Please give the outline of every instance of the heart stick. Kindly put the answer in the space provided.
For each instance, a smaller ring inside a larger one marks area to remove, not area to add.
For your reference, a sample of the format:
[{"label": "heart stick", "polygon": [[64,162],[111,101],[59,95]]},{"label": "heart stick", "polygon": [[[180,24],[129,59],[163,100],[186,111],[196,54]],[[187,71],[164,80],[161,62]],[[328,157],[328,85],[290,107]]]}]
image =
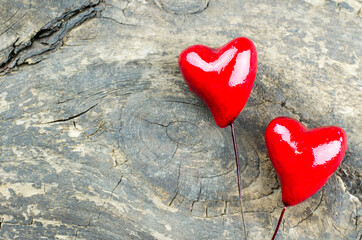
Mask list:
[{"label": "heart stick", "polygon": [[238,182],[238,188],[240,204],[242,221],[243,222],[244,234],[246,240],[247,238],[247,231],[245,222],[244,217],[243,204],[242,202],[241,187],[240,173],[239,166],[239,162],[237,146],[235,135],[235,133],[233,123],[231,123],[230,128],[231,126],[231,130],[233,142],[235,156],[236,166]]},{"label": "heart stick", "polygon": [[284,213],[287,207],[285,205],[284,207],[279,218],[279,220],[277,226],[273,235],[272,240],[274,240],[276,236],[278,231],[283,218]]},{"label": "heart stick", "polygon": [[257,68],[257,53],[254,44],[248,38],[237,38],[218,49],[214,49],[201,45],[192,46],[184,50],[179,57],[179,67],[184,78],[191,91],[203,100],[210,110],[217,125],[221,128],[231,126],[237,168],[238,184],[238,188],[245,239],[247,239],[247,233],[242,204],[239,163],[235,134],[233,123],[242,110],[248,99],[255,79]]},{"label": "heart stick", "polygon": [[284,205],[278,224],[272,239],[274,239],[276,235],[284,213],[287,207],[296,205],[304,201],[320,190],[334,172],[335,172],[342,161],[347,148],[347,138],[343,129],[335,126],[323,127],[312,129],[308,129],[296,120],[291,118],[283,117],[278,117],[270,122],[265,133],[265,139],[268,153],[271,161],[280,181],[282,193],[282,201]]}]

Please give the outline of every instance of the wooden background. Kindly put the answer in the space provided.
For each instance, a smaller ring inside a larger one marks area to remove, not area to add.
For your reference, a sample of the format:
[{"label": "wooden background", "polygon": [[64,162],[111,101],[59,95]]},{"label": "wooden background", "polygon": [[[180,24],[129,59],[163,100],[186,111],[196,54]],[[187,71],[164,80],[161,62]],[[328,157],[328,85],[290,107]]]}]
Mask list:
[{"label": "wooden background", "polygon": [[361,239],[361,78],[361,1],[302,0],[296,1],[257,0],[253,1],[227,0],[78,0],[1,0],[0,8],[0,239],[242,239],[243,234],[239,211],[236,175],[230,129],[218,129],[205,105],[189,91],[180,74],[177,61],[178,55],[187,46],[201,44],[217,47],[239,36],[245,36],[254,41],[258,51],[258,73],[249,101],[235,123],[241,161],[243,193],[250,239],[270,239],[282,208],[280,186],[267,155],[263,135],[269,120],[281,115],[293,117],[310,127],[337,125],[345,129],[348,136],[348,150],[342,165],[321,191],[305,202],[287,210],[277,239]]}]

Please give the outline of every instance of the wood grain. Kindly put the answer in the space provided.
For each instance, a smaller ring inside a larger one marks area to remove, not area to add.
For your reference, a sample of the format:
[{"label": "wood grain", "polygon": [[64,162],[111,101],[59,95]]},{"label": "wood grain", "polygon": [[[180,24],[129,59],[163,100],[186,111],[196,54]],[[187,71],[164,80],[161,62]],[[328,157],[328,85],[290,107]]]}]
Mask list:
[{"label": "wood grain", "polygon": [[287,210],[277,239],[359,239],[361,235],[361,107],[361,38],[360,3],[352,0],[341,2],[312,0],[304,1],[193,1],[189,0],[121,1],[45,1],[4,0],[0,9],[0,239],[242,239],[243,235],[240,217],[235,167],[230,129],[218,129],[206,107],[187,87],[178,70],[178,54],[187,46],[198,44],[218,47],[235,37],[244,36],[254,41],[258,51],[259,66],[255,84],[247,105],[235,122],[241,169],[245,215],[250,239],[267,239],[271,237],[282,208],[280,186],[267,155],[263,135],[267,124],[275,117],[284,115],[296,118],[308,126],[337,125],[345,129],[348,137],[348,150],[342,165],[321,191],[305,202]]}]

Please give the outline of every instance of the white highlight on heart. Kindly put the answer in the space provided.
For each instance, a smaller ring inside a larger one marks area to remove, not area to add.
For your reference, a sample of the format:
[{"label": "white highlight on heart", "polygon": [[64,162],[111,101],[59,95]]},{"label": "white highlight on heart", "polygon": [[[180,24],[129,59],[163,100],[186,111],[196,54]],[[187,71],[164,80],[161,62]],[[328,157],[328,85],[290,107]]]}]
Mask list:
[{"label": "white highlight on heart", "polygon": [[233,59],[235,55],[238,50],[234,47],[224,52],[218,59],[213,62],[209,63],[205,62],[197,53],[193,52],[188,53],[186,57],[187,61],[191,64],[195,66],[200,68],[206,72],[209,72],[216,71],[219,73],[225,67],[226,67],[229,62]]},{"label": "white highlight on heart", "polygon": [[249,73],[250,65],[250,57],[251,53],[250,50],[246,50],[248,51],[244,51],[238,54],[236,58],[236,62],[234,66],[234,69],[231,75],[229,82],[229,86],[232,87],[244,83],[245,80]]},{"label": "white highlight on heart", "polygon": [[291,134],[289,130],[285,127],[281,125],[277,124],[276,125],[274,128],[274,132],[280,135],[281,135],[282,139],[290,145],[290,147],[292,147],[296,154],[300,154],[302,153],[298,151],[297,147],[297,143],[291,140]]},{"label": "white highlight on heart", "polygon": [[324,144],[322,144],[314,148],[311,149],[313,149],[314,161],[313,166],[320,165],[322,165],[336,157],[340,151],[342,143],[341,145],[341,143],[342,139],[338,140],[332,141],[331,142]]}]

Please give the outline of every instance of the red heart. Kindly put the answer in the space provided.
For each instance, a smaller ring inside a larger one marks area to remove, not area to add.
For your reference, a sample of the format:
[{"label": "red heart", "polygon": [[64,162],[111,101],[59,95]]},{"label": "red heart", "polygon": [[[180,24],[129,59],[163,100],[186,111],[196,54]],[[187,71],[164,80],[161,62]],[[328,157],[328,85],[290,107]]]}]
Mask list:
[{"label": "red heart", "polygon": [[201,45],[192,46],[184,50],[179,57],[179,65],[182,74],[191,91],[197,94],[205,103],[209,108],[213,116],[216,123],[219,127],[223,128],[229,125],[234,121],[241,111],[246,103],[251,91],[254,81],[257,69],[257,53],[254,45],[248,38],[237,38],[222,47],[218,49],[214,49]]},{"label": "red heart", "polygon": [[340,164],[343,158],[347,148],[347,140],[346,135],[343,129],[334,126],[317,128],[309,130],[299,122],[293,119],[285,117],[278,117],[270,122],[266,130],[265,137],[266,144],[269,156],[274,167],[279,177],[282,190],[282,200],[285,206],[293,206],[307,199],[319,190],[336,170]]}]

